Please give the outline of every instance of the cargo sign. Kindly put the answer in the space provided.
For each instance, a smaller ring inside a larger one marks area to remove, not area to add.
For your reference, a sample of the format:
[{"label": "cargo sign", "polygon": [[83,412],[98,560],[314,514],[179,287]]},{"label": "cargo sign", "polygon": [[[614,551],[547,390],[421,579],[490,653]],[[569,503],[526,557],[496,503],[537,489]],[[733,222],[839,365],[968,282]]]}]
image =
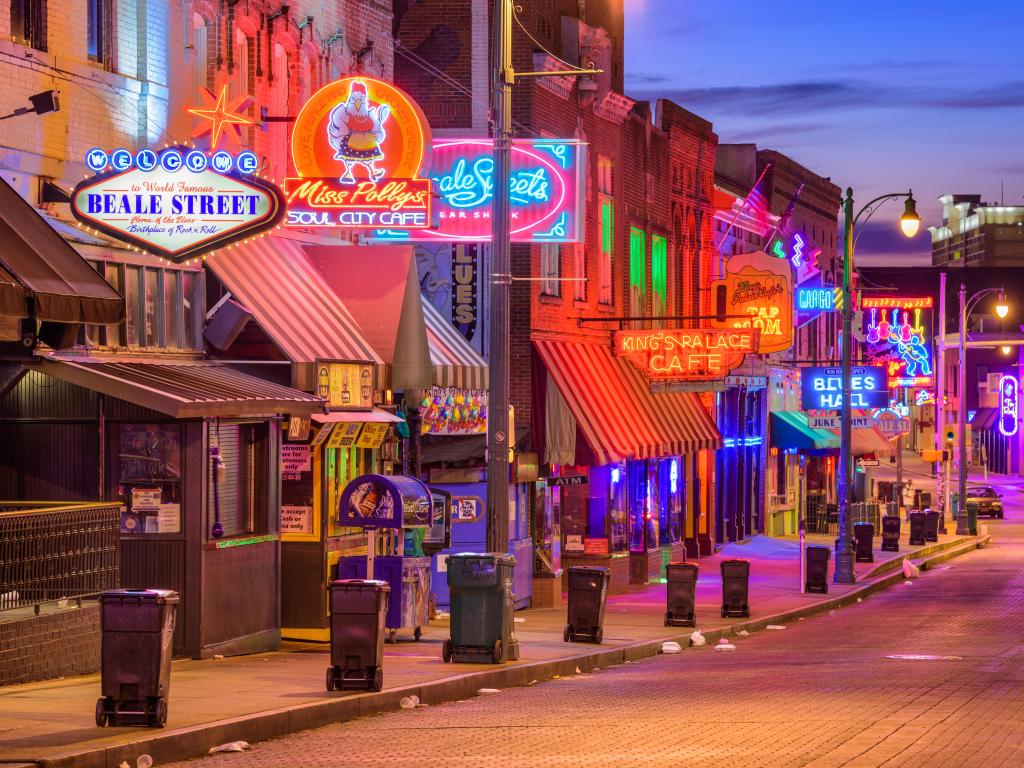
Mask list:
[{"label": "cargo sign", "polygon": [[[842,369],[838,367],[808,367],[801,369],[801,381],[802,409],[807,410],[840,410],[843,404],[843,382]],[[856,366],[851,369],[851,379],[850,408],[880,408],[888,406],[889,400],[886,377],[886,368],[879,366]]]},{"label": "cargo sign", "polygon": [[84,225],[158,256],[175,261],[191,259],[275,226],[283,216],[283,200],[277,187],[255,175],[259,162],[251,151],[234,156],[222,150],[210,155],[198,149],[171,147],[159,151],[144,149],[134,153],[119,148],[108,155],[103,149],[91,149],[86,156],[86,165],[97,174],[78,184],[71,195],[71,213]]},{"label": "cargo sign", "polygon": [[615,333],[615,351],[617,355],[629,357],[632,363],[652,378],[688,380],[717,379],[725,376],[742,363],[745,355],[756,350],[757,332],[751,329],[735,330],[704,329],[624,330]]}]

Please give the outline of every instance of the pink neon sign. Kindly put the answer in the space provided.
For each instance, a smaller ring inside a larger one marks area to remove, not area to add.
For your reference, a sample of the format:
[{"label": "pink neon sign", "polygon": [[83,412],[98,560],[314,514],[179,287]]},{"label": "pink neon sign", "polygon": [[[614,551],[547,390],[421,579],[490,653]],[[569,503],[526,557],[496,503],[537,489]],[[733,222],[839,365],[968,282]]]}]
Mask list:
[{"label": "pink neon sign", "polygon": [[[513,141],[509,194],[511,202],[511,233],[513,242],[579,242],[583,235],[584,178],[586,145],[575,141],[548,139],[525,139]],[[430,175],[435,195],[432,227],[415,230],[375,230],[373,237],[383,240],[452,241],[485,242],[491,239],[491,208],[493,197],[493,142],[489,139],[434,139]]]}]

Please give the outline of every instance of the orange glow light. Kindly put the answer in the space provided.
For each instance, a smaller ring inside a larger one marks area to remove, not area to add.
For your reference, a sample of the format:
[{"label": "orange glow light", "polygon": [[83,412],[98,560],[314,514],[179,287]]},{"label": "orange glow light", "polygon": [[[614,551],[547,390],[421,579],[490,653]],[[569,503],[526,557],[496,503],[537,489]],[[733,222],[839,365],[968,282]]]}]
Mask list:
[{"label": "orange glow light", "polygon": [[251,125],[253,121],[237,113],[242,110],[247,109],[251,102],[251,97],[247,95],[240,98],[228,105],[227,100],[227,86],[223,85],[216,98],[206,87],[200,90],[208,102],[207,108],[189,107],[186,111],[204,120],[209,120],[209,125],[204,124],[193,135],[194,139],[209,133],[211,137],[210,150],[216,149],[222,134],[229,126],[232,131],[231,135],[241,145],[241,137],[237,126],[244,125]]}]

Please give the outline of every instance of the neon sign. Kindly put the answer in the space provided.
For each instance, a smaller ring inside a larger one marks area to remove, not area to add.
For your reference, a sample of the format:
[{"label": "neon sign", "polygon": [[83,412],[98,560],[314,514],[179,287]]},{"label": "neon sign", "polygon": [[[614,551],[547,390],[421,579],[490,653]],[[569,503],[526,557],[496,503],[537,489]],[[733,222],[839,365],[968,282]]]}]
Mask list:
[{"label": "neon sign", "polygon": [[841,292],[835,286],[823,284],[819,276],[798,285],[795,292],[796,302],[797,326],[802,326],[811,321],[824,312],[833,312],[839,308],[838,303]]},{"label": "neon sign", "polygon": [[274,227],[283,216],[283,202],[279,189],[255,174],[259,165],[257,157],[249,151],[234,155],[223,150],[209,154],[190,147],[171,147],[158,151],[146,148],[134,152],[121,148],[108,152],[99,148],[90,149],[85,156],[86,165],[97,174],[78,184],[71,195],[71,212],[83,224],[168,260],[183,261]]},{"label": "neon sign", "polygon": [[725,279],[712,281],[711,288],[718,318],[710,322],[716,328],[750,329],[759,331],[756,352],[765,353],[787,350],[792,344],[794,328],[792,273],[788,265],[761,251],[734,255],[727,261]]},{"label": "neon sign", "polygon": [[[801,402],[803,410],[838,410],[842,408],[843,400],[843,386],[842,369],[838,367],[808,367],[801,369]],[[889,401],[885,367],[880,366],[874,367],[859,366],[851,368],[851,379],[850,408],[877,408],[887,406]]]},{"label": "neon sign", "polygon": [[1016,377],[1005,375],[999,381],[999,416],[998,429],[1001,434],[1008,437],[1014,436],[1018,430],[1018,418],[1019,384]]},{"label": "neon sign", "polygon": [[[548,139],[513,140],[509,188],[511,208],[511,239],[515,242],[577,242],[583,238],[583,199],[586,145],[575,141]],[[433,142],[430,176],[437,196],[434,207],[434,220],[430,227],[409,231],[378,230],[373,236],[382,240],[435,240],[485,242],[491,239],[491,210],[494,193],[493,168],[493,142],[489,139],[440,139]]]},{"label": "neon sign", "polygon": [[376,78],[360,76],[340,79],[325,86],[307,101],[296,118],[292,138],[292,159],[299,178],[286,178],[287,226],[416,229],[431,225],[431,181],[420,176],[430,161],[430,128],[419,106],[400,89]]},{"label": "neon sign", "polygon": [[932,345],[932,297],[911,298],[884,296],[867,296],[862,299],[867,358],[872,362],[887,365],[890,387],[930,387],[934,384]]},{"label": "neon sign", "polygon": [[634,364],[652,378],[688,380],[716,379],[725,376],[743,361],[745,354],[756,350],[756,330],[723,330],[704,329],[626,330],[615,332],[615,354],[629,357]]},{"label": "neon sign", "polygon": [[253,100],[248,94],[229,104],[227,102],[227,86],[224,85],[216,98],[208,88],[201,88],[201,93],[207,102],[207,108],[191,107],[185,110],[191,114],[209,122],[208,126],[204,124],[192,134],[194,139],[209,135],[210,149],[216,149],[222,134],[227,129],[229,135],[234,139],[235,143],[241,146],[241,137],[239,126],[252,124],[252,120],[238,113],[251,107]]}]

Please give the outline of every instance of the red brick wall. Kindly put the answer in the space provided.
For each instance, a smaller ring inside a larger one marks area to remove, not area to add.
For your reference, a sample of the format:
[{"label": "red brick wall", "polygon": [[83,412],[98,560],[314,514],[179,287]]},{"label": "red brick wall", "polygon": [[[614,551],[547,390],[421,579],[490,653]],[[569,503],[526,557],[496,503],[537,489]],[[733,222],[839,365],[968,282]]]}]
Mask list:
[{"label": "red brick wall", "polygon": [[100,607],[94,603],[82,607],[39,616],[32,616],[0,623],[0,686],[95,672],[99,669],[100,655]]}]

